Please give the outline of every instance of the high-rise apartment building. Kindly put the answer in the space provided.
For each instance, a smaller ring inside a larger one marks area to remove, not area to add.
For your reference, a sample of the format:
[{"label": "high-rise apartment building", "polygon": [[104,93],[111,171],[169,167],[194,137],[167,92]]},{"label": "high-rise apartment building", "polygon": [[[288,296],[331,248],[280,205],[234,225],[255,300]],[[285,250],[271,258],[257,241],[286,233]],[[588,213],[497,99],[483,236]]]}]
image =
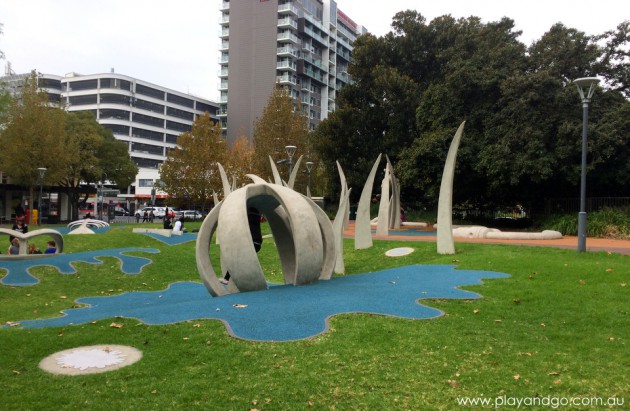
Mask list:
[{"label": "high-rise apartment building", "polygon": [[350,81],[347,71],[353,43],[357,36],[367,31],[338,9],[335,0],[223,0],[221,10],[220,85],[220,107],[217,114],[227,132],[227,139],[231,143],[243,134],[252,139],[254,121],[261,115],[274,86],[279,85],[288,90],[293,98],[301,102],[302,108],[310,120],[310,128],[314,127],[334,110],[336,93],[342,86]]}]

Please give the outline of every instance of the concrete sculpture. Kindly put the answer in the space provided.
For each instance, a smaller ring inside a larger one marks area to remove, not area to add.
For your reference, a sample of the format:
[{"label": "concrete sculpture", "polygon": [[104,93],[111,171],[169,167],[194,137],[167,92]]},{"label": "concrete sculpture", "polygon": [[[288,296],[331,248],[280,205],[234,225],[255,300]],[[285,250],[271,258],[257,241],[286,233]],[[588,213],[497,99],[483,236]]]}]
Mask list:
[{"label": "concrete sculpture", "polygon": [[443,172],[438,203],[438,210],[437,221],[438,225],[437,232],[437,250],[438,254],[455,254],[455,250],[452,229],[452,201],[453,185],[457,153],[463,132],[465,121],[460,124],[451,143],[447,156]]},{"label": "concrete sculpture", "polygon": [[339,162],[336,162],[341,182],[341,191],[338,209],[333,223],[333,227],[335,246],[336,260],[334,270],[335,273],[340,274],[345,273],[345,265],[343,257],[343,232],[349,212],[349,198],[351,189],[348,188],[345,175]]},{"label": "concrete sculpture", "polygon": [[29,233],[23,233],[10,229],[0,228],[0,234],[5,234],[17,238],[19,242],[19,255],[10,255],[0,254],[0,259],[20,259],[35,258],[44,256],[48,257],[54,254],[28,254],[28,241],[32,238],[45,235],[51,238],[55,241],[57,251],[56,254],[63,252],[64,244],[62,235],[58,231],[51,229],[40,229],[28,232]]},{"label": "concrete sculpture", "polygon": [[544,230],[541,232],[503,232],[497,229],[484,227],[485,226],[463,226],[459,227],[453,228],[453,236],[457,237],[474,238],[497,239],[531,240],[546,240],[559,239],[563,237],[559,231],[548,230]]},{"label": "concrete sculpture", "polygon": [[376,235],[381,236],[387,236],[389,231],[389,213],[390,201],[389,197],[390,183],[390,164],[386,163],[385,175],[382,181],[381,188],[381,196],[379,206],[378,218],[377,222]]},{"label": "concrete sculpture", "polygon": [[358,205],[355,223],[355,249],[366,249],[372,247],[373,243],[372,241],[370,221],[370,207],[372,195],[372,190],[376,172],[381,160],[382,154],[379,155],[372,168],[364,185]]},{"label": "concrete sculpture", "polygon": [[[196,246],[196,262],[201,279],[208,290],[214,297],[233,293],[268,289],[267,284],[253,245],[247,222],[247,207],[255,207],[265,216],[273,234],[281,263],[285,284],[301,285],[311,283],[321,279],[329,279],[332,275],[336,259],[334,235],[332,225],[328,217],[313,201],[289,188],[275,184],[269,184],[257,176],[248,175],[254,182],[231,192],[224,200],[214,207],[203,222],[199,231]],[[221,239],[220,250],[222,275],[229,270],[232,277],[227,287],[221,284],[212,266],[210,258],[211,238],[216,230]]]}]

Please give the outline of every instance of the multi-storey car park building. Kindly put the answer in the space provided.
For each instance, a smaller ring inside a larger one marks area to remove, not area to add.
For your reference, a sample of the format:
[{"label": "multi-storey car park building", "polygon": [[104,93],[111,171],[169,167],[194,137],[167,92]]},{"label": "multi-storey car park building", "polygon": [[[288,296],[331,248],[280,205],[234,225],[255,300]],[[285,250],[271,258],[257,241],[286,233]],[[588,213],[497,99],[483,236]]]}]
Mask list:
[{"label": "multi-storey car park building", "polygon": [[[190,129],[196,116],[207,112],[218,122],[216,115],[218,104],[208,100],[176,91],[134,78],[116,73],[110,73],[83,75],[72,73],[63,76],[43,74],[38,77],[38,87],[48,93],[51,103],[60,105],[69,111],[88,111],[93,113],[99,123],[112,131],[116,139],[128,142],[130,158],[139,166],[139,172],[134,183],[128,188],[121,187],[117,197],[118,202],[125,203],[131,208],[150,201],[152,191],[159,179],[159,166],[165,161],[168,149],[175,147],[178,135]],[[0,217],[9,218],[12,210],[19,202],[24,202],[24,192],[9,184],[5,176],[2,181],[5,190],[0,207]],[[0,77],[0,83],[4,83],[12,93],[18,92],[28,74]],[[63,221],[68,212],[67,200],[60,193],[50,198],[50,207],[57,210]],[[158,190],[157,198],[166,196]]]},{"label": "multi-storey car park building", "polygon": [[219,84],[220,96],[218,116],[227,135],[228,142],[232,143],[243,133],[251,139],[255,119],[260,116],[275,85],[279,85],[289,90],[292,96],[302,104],[302,108],[309,118],[311,130],[334,109],[336,93],[342,86],[350,81],[347,71],[353,43],[357,36],[367,31],[338,9],[335,0],[222,0],[220,21],[221,33]]}]

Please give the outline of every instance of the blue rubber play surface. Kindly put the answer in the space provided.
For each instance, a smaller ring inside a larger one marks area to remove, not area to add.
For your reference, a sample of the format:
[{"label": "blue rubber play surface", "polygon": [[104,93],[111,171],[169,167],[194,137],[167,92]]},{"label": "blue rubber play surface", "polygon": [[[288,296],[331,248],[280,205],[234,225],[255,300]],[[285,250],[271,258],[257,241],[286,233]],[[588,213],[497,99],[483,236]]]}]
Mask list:
[{"label": "blue rubber play surface", "polygon": [[76,269],[71,264],[75,262],[83,262],[93,264],[100,264],[104,263],[97,257],[115,257],[121,261],[121,270],[126,274],[132,275],[140,273],[145,265],[152,263],[151,259],[140,257],[127,255],[124,253],[133,252],[142,252],[154,254],[161,252],[157,249],[147,248],[121,248],[117,249],[90,251],[75,253],[67,253],[57,254],[46,258],[18,260],[0,260],[0,269],[6,270],[6,274],[0,281],[0,283],[10,286],[31,286],[36,284],[40,281],[29,272],[31,268],[41,266],[50,266],[55,267],[63,274],[72,274],[76,273]]},{"label": "blue rubber play surface", "polygon": [[65,310],[63,317],[24,321],[19,324],[25,328],[56,327],[83,324],[102,319],[117,317],[135,318],[149,325],[159,325],[199,319],[217,319],[223,321],[232,336],[243,339],[261,341],[288,341],[309,338],[328,330],[328,319],[332,316],[343,313],[370,313],[412,319],[425,319],[443,315],[440,310],[422,305],[418,300],[439,298],[460,299],[472,299],[481,298],[479,294],[456,288],[465,285],[482,284],[481,279],[507,278],[507,274],[488,271],[457,270],[452,265],[412,265],[377,272],[339,277],[305,286],[277,285],[263,291],[233,294],[219,297],[212,297],[200,282],[182,282],[171,284],[167,289],[154,292],[129,292],[115,296],[82,298],[76,301],[89,307]]},{"label": "blue rubber play surface", "polygon": [[180,235],[173,235],[169,237],[153,233],[139,233],[151,237],[164,243],[172,246],[192,241],[196,241],[198,235],[194,233],[184,233]]}]

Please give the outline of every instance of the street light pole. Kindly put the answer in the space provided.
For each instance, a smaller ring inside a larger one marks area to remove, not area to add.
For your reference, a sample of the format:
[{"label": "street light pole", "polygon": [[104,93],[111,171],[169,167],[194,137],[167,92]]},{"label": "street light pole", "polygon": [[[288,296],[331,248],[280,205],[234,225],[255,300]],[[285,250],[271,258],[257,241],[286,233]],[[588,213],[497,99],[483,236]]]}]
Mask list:
[{"label": "street light pole", "polygon": [[588,107],[596,86],[600,80],[595,77],[587,77],[573,80],[577,87],[582,102],[583,114],[582,141],[581,175],[580,196],[580,211],[578,217],[578,252],[586,252],[587,223],[586,202],[586,184],[587,162],[587,142],[588,120]]},{"label": "street light pole", "polygon": [[292,170],[292,159],[296,152],[297,148],[296,146],[292,145],[288,145],[284,147],[289,158],[289,179],[291,178]]},{"label": "street light pole", "polygon": [[306,161],[306,168],[308,177],[307,188],[307,196],[310,197],[310,190],[311,174],[314,163],[312,161],[308,161],[307,163]]},{"label": "street light pole", "polygon": [[37,170],[39,174],[39,179],[40,187],[38,203],[38,220],[37,222],[38,226],[41,226],[42,204],[42,194],[43,180],[47,169],[43,167],[38,167]]}]

